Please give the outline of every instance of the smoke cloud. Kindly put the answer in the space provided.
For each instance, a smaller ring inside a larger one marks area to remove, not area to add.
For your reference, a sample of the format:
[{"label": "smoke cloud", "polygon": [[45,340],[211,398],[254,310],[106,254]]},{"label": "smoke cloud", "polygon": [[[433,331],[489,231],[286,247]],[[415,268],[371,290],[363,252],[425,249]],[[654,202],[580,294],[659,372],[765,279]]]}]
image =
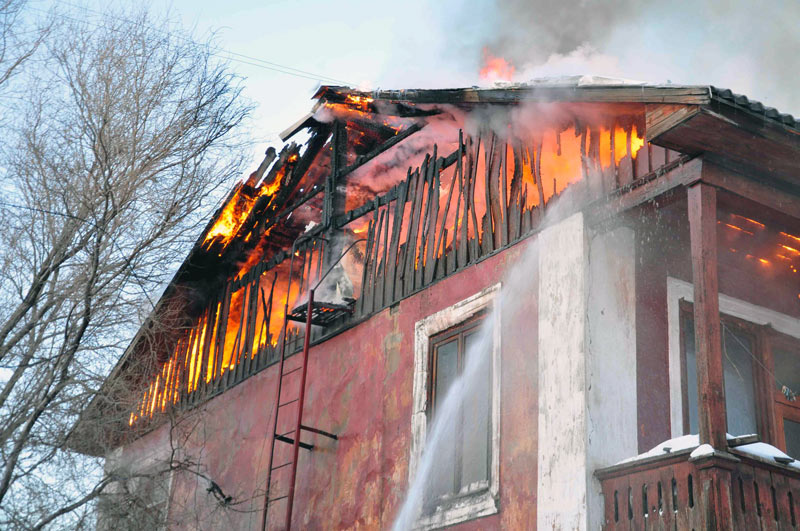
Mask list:
[{"label": "smoke cloud", "polygon": [[[797,73],[800,69],[800,35],[796,25],[800,17],[800,1],[780,0],[756,5],[740,0],[645,2],[633,0],[497,0],[491,4],[475,5],[467,2],[452,1],[438,11],[443,34],[447,36],[441,45],[446,60],[460,61],[463,69],[477,74],[484,49],[513,63],[516,67],[515,81],[523,82],[538,77],[574,75],[593,75],[617,77],[654,83],[711,84],[732,89],[785,112],[800,114],[800,93],[797,89]],[[469,31],[454,31],[458,27]]]}]

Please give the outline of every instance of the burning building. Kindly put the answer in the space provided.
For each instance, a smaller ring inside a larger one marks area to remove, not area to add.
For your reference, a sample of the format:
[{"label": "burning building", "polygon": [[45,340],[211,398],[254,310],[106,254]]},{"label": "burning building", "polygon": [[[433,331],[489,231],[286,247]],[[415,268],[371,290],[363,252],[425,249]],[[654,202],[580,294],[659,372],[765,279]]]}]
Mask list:
[{"label": "burning building", "polygon": [[[646,85],[578,78],[484,89],[361,91],[331,85],[319,89],[313,110],[284,132],[282,151],[268,150],[259,168],[231,191],[78,426],[75,445],[89,454],[106,455],[108,470],[142,473],[168,465],[147,512],[175,528],[283,529],[406,528],[512,529],[683,528],[795,528],[800,517],[800,466],[787,455],[800,455],[800,299],[800,126],[792,117],[724,89],[706,86]],[[175,467],[177,454],[191,463]]]}]

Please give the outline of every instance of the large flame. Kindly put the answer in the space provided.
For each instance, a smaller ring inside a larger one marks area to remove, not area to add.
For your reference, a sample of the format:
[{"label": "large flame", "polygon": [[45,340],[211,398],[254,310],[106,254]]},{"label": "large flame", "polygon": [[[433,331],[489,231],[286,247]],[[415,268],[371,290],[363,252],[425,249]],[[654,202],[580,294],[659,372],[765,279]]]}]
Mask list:
[{"label": "large flame", "polygon": [[[491,149],[484,137],[473,170],[477,177],[469,194],[473,206],[468,216],[464,214],[464,199],[457,188],[456,163],[440,174],[438,217],[440,225],[465,227],[469,238],[483,238],[481,223],[487,213],[486,150],[496,149],[495,155],[504,161],[505,196],[498,199],[511,201],[514,176],[522,208],[539,207],[579,180],[605,176],[625,165],[635,165],[636,156],[646,142],[635,126],[621,116],[578,128],[567,123],[520,133],[516,140],[504,140]],[[318,254],[297,252],[294,257],[292,287],[289,293],[289,261],[261,274],[256,284],[240,287],[224,302],[217,302],[198,317],[150,382],[128,420],[132,426],[139,418],[150,417],[206,384],[215,382],[242,362],[267,348],[276,348],[284,323],[284,307],[293,308],[300,298],[299,275],[303,277],[304,291],[309,284],[308,273],[320,269]],[[258,232],[241,230],[259,197],[276,195],[299,156],[294,153],[285,159],[269,182],[255,183],[253,178],[237,187],[204,239],[204,247],[226,246],[237,238],[248,241]],[[348,125],[348,148],[370,149],[375,139],[358,126],[360,119],[399,128],[399,119],[374,114],[373,99],[364,95],[350,95],[341,103],[325,103],[328,108]],[[388,233],[395,231],[395,218],[393,202],[381,218],[359,217],[347,226],[353,238],[362,238],[378,224],[384,236],[375,240],[372,256],[384,257]],[[265,258],[271,240],[269,230],[253,242],[234,277],[241,277]],[[424,267],[428,258],[453,250],[455,231],[446,230],[433,253],[420,253],[416,258],[416,268]],[[800,238],[786,233],[782,240],[781,254],[791,259],[792,268],[796,266],[795,256],[800,256]],[[384,166],[382,172],[397,171],[398,180],[388,179],[384,190],[371,180],[370,194],[382,193],[406,177],[403,165]],[[405,242],[410,229],[411,203],[407,202],[400,218],[399,241]],[[513,75],[513,66],[487,54],[487,64],[505,76]],[[732,219],[725,223],[751,234],[759,229],[754,220]],[[457,140],[439,138],[441,131],[436,131],[440,157],[457,149]],[[409,248],[422,249],[425,245],[422,227]],[[767,255],[756,260],[765,267],[780,258]],[[423,212],[429,208],[427,191],[419,208]],[[349,203],[353,194],[348,190],[347,210],[361,205]],[[360,290],[361,276],[353,279],[353,286]],[[597,146],[593,154],[587,154],[588,145]],[[405,152],[403,163],[412,163]]]},{"label": "large flame", "polygon": [[[204,247],[209,248],[214,242],[218,242],[223,249],[231,242],[238,232],[239,228],[244,224],[257,200],[264,196],[273,196],[279,189],[286,171],[286,166],[282,166],[273,181],[269,183],[262,183],[253,191],[248,191],[246,183],[240,183],[230,200],[226,203],[216,221],[204,238]],[[292,154],[288,159],[288,164],[294,164],[298,159],[298,154]]]},{"label": "large flame", "polygon": [[496,81],[511,81],[515,72],[515,66],[504,58],[493,55],[487,48],[484,48],[482,54],[482,66],[480,70],[480,78],[491,82]]}]

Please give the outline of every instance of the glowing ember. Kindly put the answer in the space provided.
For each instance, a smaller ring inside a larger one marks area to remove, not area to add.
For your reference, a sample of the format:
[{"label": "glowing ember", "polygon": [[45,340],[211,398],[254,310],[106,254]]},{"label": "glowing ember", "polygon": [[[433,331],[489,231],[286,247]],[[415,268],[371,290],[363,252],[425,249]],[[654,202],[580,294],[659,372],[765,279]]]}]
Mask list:
[{"label": "glowing ember", "polygon": [[483,65],[480,71],[480,78],[484,80],[493,81],[503,80],[504,81],[510,81],[515,73],[515,68],[513,64],[501,57],[494,56],[487,48],[484,48],[482,53]]},{"label": "glowing ember", "polygon": [[363,112],[369,112],[369,105],[375,100],[372,98],[367,96],[359,95],[348,94],[345,99],[346,103],[352,107],[357,108]]},{"label": "glowing ember", "polygon": [[[746,230],[738,226],[727,223],[723,223],[723,225],[729,228],[749,235],[753,235],[755,233]],[[717,222],[720,223],[722,222]]]}]

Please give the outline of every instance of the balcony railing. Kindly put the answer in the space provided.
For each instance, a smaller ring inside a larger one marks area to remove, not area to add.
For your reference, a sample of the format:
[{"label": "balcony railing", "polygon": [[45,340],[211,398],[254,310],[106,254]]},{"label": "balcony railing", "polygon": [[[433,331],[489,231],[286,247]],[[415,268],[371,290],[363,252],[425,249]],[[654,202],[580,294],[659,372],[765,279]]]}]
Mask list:
[{"label": "balcony railing", "polygon": [[597,471],[596,475],[601,482],[604,499],[604,530],[654,529],[703,530],[710,529],[773,530],[798,529],[800,514],[797,499],[800,494],[800,470],[776,463],[772,464],[743,454],[734,449],[728,454],[716,454],[695,459],[690,458],[691,449],[614,466]]}]

